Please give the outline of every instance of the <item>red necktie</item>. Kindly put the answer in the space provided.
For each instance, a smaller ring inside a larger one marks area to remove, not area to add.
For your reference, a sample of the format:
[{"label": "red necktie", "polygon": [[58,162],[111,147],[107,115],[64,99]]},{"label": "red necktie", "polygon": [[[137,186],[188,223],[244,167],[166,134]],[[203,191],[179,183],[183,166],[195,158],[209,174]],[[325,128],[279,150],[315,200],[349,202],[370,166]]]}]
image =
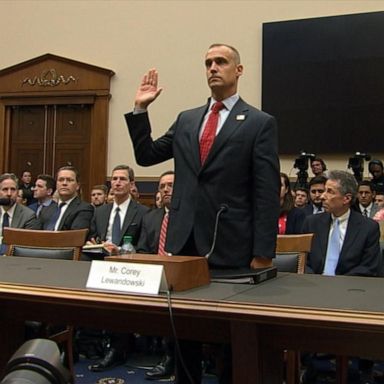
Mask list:
[{"label": "red necktie", "polygon": [[204,164],[216,136],[216,132],[218,123],[219,115],[219,111],[225,107],[222,102],[215,102],[212,107],[210,114],[205,125],[203,133],[200,140],[200,154],[201,164]]},{"label": "red necktie", "polygon": [[159,241],[158,254],[162,256],[166,256],[168,254],[167,253],[164,248],[165,248],[166,236],[167,232],[168,220],[168,213],[165,213],[164,217],[163,218],[160,233]]}]

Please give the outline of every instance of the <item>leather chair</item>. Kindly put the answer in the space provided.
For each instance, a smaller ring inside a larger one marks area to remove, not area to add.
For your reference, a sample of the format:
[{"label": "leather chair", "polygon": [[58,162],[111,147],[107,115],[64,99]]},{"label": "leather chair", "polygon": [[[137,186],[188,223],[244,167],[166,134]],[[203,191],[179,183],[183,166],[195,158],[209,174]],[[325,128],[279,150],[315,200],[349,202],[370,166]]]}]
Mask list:
[{"label": "leather chair", "polygon": [[[307,255],[311,248],[313,234],[300,234],[296,235],[277,235],[276,256],[273,262],[279,272],[287,272],[303,274],[305,270]],[[286,384],[295,384],[299,383],[300,369],[300,352],[289,350],[285,352],[286,366]]]},{"label": "leather chair", "polygon": [[[7,245],[6,256],[30,257],[72,260],[79,260],[81,256],[81,249],[86,240],[88,229],[73,230],[67,231],[49,231],[21,229],[6,227],[3,230],[3,243]],[[71,374],[72,383],[74,381],[73,343],[73,326],[69,325],[63,330],[57,333],[51,334],[52,327],[48,324],[42,324],[40,328],[44,331],[42,336],[64,345],[67,359],[67,364]]]}]

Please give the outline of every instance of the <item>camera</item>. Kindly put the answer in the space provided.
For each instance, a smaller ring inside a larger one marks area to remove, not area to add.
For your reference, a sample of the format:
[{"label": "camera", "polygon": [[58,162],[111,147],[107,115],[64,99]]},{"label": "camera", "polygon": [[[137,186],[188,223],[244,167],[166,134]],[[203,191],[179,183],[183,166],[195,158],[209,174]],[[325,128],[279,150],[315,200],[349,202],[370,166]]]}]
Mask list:
[{"label": "camera", "polygon": [[371,160],[371,156],[369,154],[361,152],[356,152],[353,156],[349,158],[348,164],[348,168],[351,168],[357,181],[361,181],[363,177],[364,165],[364,160],[367,161]]},{"label": "camera", "polygon": [[14,354],[8,362],[5,369],[5,374],[0,384],[69,384],[72,380],[69,372],[61,363],[59,350],[57,346],[53,341],[45,339],[33,339],[24,343]]},{"label": "camera", "polygon": [[309,165],[309,160],[311,160],[315,158],[317,156],[314,154],[304,152],[306,151],[301,151],[299,157],[295,159],[294,166],[294,168],[298,169],[301,171],[305,171],[308,169]]}]

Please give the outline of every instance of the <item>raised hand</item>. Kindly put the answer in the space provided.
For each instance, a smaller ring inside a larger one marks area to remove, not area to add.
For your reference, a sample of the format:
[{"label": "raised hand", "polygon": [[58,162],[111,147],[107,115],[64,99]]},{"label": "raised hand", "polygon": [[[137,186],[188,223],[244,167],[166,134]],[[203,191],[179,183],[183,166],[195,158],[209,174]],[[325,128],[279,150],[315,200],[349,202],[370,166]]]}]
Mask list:
[{"label": "raised hand", "polygon": [[162,90],[162,88],[158,88],[158,73],[155,69],[151,69],[145,74],[139,87],[136,93],[135,102],[135,108],[142,109],[146,109],[150,103],[151,103],[158,97]]}]

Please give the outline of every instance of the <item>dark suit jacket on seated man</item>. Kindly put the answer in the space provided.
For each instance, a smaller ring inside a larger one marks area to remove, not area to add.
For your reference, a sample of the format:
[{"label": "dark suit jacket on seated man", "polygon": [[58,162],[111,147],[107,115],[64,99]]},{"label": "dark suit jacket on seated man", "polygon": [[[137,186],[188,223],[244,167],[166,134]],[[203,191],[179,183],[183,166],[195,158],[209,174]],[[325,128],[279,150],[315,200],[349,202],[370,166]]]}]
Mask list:
[{"label": "dark suit jacket on seated man", "polygon": [[[314,233],[312,248],[307,260],[308,271],[316,274],[373,276],[377,275],[380,261],[379,232],[379,227],[377,223],[350,209],[356,197],[357,185],[353,175],[343,171],[331,171],[325,186],[325,191],[322,195],[323,205],[326,212],[321,214],[308,216],[304,222],[303,233]],[[330,253],[328,244],[336,225],[336,219],[338,219],[339,235],[339,256],[332,268],[328,268],[329,264],[328,259]]]},{"label": "dark suit jacket on seated man", "polygon": [[[166,247],[166,251],[173,254],[207,255],[212,245],[217,212],[222,211],[218,226],[216,245],[209,259],[210,265],[226,267],[261,266],[271,265],[274,256],[279,210],[279,163],[277,155],[277,129],[275,119],[246,103],[237,95],[237,84],[243,70],[237,50],[226,45],[216,44],[209,48],[205,58],[206,75],[212,96],[206,105],[180,113],[176,121],[164,135],[156,140],[152,139],[147,107],[158,97],[162,89],[158,87],[158,73],[152,69],[145,75],[136,95],[134,112],[125,115],[138,164],[148,166],[174,158],[175,168],[175,181],[170,212]],[[212,106],[219,101],[226,106],[219,113],[218,132],[208,156],[202,162],[199,142]]]},{"label": "dark suit jacket on seated man", "polygon": [[64,230],[89,229],[93,215],[94,209],[92,205],[81,200],[78,194],[80,187],[78,170],[71,166],[66,166],[59,169],[57,173],[57,191],[59,196],[58,207],[58,211],[52,217],[46,229],[59,231]]},{"label": "dark suit jacket on seated man", "polygon": [[[106,247],[109,251],[118,250],[114,248],[122,245],[124,236],[132,236],[132,243],[136,245],[140,235],[142,216],[150,209],[138,203],[130,197],[130,180],[128,171],[129,167],[126,165],[119,165],[114,168],[112,172],[111,183],[111,189],[114,194],[114,203],[101,206],[95,210],[95,214],[92,223],[89,237],[92,243],[102,242],[106,242]],[[113,234],[113,223],[117,214],[120,214],[120,231],[115,238]],[[115,210],[119,208],[119,213]]]}]

